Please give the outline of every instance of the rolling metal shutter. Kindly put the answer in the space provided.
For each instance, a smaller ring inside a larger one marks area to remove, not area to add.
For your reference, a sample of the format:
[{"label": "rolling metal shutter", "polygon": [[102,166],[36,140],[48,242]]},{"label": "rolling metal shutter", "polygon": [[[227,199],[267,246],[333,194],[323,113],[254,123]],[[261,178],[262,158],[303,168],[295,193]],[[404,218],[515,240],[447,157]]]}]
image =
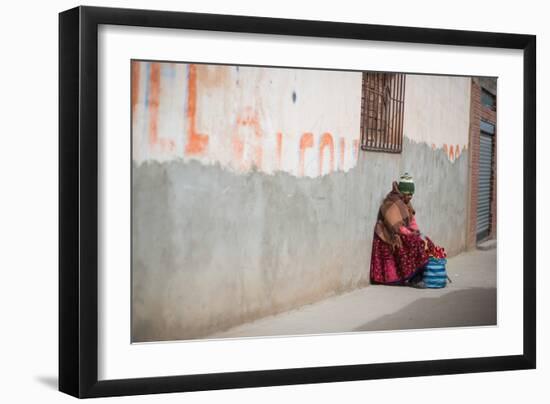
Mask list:
[{"label": "rolling metal shutter", "polygon": [[491,220],[492,175],[493,143],[494,126],[485,122],[482,126],[483,131],[480,134],[480,153],[479,166],[478,189],[476,238],[479,240],[488,236],[490,232]]}]

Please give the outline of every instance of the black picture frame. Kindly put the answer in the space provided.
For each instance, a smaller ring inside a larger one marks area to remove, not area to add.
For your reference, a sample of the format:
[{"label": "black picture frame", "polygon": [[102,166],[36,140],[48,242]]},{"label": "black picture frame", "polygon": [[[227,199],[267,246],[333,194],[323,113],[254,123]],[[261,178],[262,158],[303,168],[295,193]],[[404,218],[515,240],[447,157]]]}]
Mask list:
[{"label": "black picture frame", "polygon": [[[79,398],[191,391],[360,380],[525,369],[534,369],[536,365],[536,201],[536,36],[529,35],[404,27],[287,19],[110,8],[78,7],[59,13],[59,390]],[[447,45],[518,49],[523,51],[524,82],[523,99],[523,204],[523,355],[356,365],[172,376],[98,381],[98,119],[98,28],[100,24],[301,36]]]}]

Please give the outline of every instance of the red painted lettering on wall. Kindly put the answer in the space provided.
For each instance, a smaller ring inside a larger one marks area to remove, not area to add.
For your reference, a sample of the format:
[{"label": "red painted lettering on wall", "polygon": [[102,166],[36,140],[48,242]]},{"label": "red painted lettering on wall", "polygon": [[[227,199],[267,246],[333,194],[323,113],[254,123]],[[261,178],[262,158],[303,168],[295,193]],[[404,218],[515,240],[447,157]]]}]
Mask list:
[{"label": "red painted lettering on wall", "polygon": [[309,148],[313,147],[313,134],[309,132],[305,132],[302,136],[300,140],[299,151],[300,155],[299,156],[299,174],[300,176],[304,176],[305,172],[305,152],[307,148]]},{"label": "red painted lettering on wall", "polygon": [[[171,152],[167,157],[176,157],[176,139],[178,139],[177,157],[191,157],[218,160],[220,156],[216,155],[208,156],[212,134],[200,133],[200,125],[205,130],[207,124],[199,118],[206,118],[211,111],[199,111],[205,96],[209,97],[231,88],[233,81],[230,70],[219,71],[213,68],[190,64],[180,67],[186,71],[187,94],[176,93],[176,87],[181,84],[179,66],[156,62],[141,62],[131,61],[131,112],[141,131],[139,142],[135,142],[134,151],[143,144],[148,145],[151,155],[144,154],[144,158],[160,158],[162,152]],[[252,165],[262,170],[262,164],[270,169],[281,170],[285,163],[283,153],[283,131],[263,133],[263,127],[271,127],[267,122],[262,128],[262,113],[250,107],[246,107],[235,116],[230,128],[221,128],[217,120],[209,131],[229,132],[230,138],[223,140],[222,133],[215,133],[216,139],[220,135],[220,144],[214,151],[221,153],[228,152],[221,146],[230,147],[230,164],[241,169],[249,169]],[[346,166],[346,158],[358,160],[359,139],[346,141],[345,137],[324,133],[303,132],[299,142],[298,176],[304,176],[307,169],[309,175],[317,175],[317,166],[319,175],[331,173],[338,169],[344,170]],[[295,137],[296,133],[286,133],[285,153],[296,153]],[[181,147],[176,133],[172,133],[174,126],[181,123],[185,138]],[[261,105],[261,94],[253,94],[251,102],[255,105]],[[269,161],[264,161],[264,140],[268,136],[265,147],[269,146]],[[182,94],[187,99],[183,111],[180,103]],[[347,157],[346,147],[352,147],[352,156]],[[273,140],[275,140],[275,156],[272,155]],[[319,140],[319,150],[313,150],[315,144]],[[285,169],[294,172],[294,168],[285,166]],[[181,115],[176,117],[176,123],[171,122],[176,114]],[[228,113],[232,107],[220,113]],[[310,154],[306,155],[307,149],[312,149]],[[306,157],[310,166],[306,168]],[[460,153],[457,146],[456,157]],[[207,115],[197,115],[201,112]],[[226,161],[225,155],[221,160]]]},{"label": "red painted lettering on wall", "polygon": [[[260,169],[262,168],[263,150],[261,140],[262,136],[262,132],[257,114],[252,108],[248,107],[241,113],[237,116],[236,125],[232,138],[232,143],[236,160],[239,166],[243,169],[247,169],[253,164]],[[241,128],[248,128],[252,130],[253,135],[249,136],[243,135]],[[252,149],[251,156],[245,159],[245,145],[250,147]]]},{"label": "red painted lettering on wall", "polygon": [[199,134],[196,127],[197,97],[197,78],[196,65],[190,64],[188,67],[188,83],[187,106],[188,140],[185,149],[185,153],[188,155],[199,155],[204,153],[208,147],[209,137],[205,134]]},{"label": "red painted lettering on wall", "polygon": [[282,133],[278,131],[277,135],[276,150],[276,159],[277,169],[279,170],[281,169],[282,159]]},{"label": "red painted lettering on wall", "polygon": [[131,64],[131,109],[133,118],[135,118],[135,110],[138,100],[139,89],[140,73],[140,62],[132,61]]},{"label": "red painted lettering on wall", "polygon": [[157,63],[151,63],[150,70],[150,75],[149,82],[150,86],[149,105],[149,115],[150,119],[149,124],[149,142],[151,146],[153,146],[158,143],[158,135],[157,131],[158,127],[158,113],[159,105],[160,83],[160,65]]},{"label": "red painted lettering on wall", "polygon": [[149,81],[150,85],[149,106],[149,142],[151,149],[160,148],[161,151],[173,151],[175,148],[175,144],[173,140],[159,138],[158,131],[158,119],[160,91],[160,63],[151,63],[150,76]]},{"label": "red painted lettering on wall", "polygon": [[320,142],[319,151],[320,155],[319,156],[319,175],[323,174],[324,150],[325,147],[329,147],[330,157],[330,164],[328,173],[331,173],[334,169],[334,146],[332,137],[330,133],[324,133],[321,138]]},{"label": "red painted lettering on wall", "polygon": [[339,166],[340,170],[344,170],[345,156],[345,138],[341,137],[340,140],[340,151],[339,149],[340,155],[340,161]]}]

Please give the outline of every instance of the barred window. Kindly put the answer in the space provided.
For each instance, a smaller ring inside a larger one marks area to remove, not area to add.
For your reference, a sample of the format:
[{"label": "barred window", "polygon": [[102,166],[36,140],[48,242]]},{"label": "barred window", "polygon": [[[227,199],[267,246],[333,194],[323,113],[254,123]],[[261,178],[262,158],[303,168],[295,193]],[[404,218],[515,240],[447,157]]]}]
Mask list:
[{"label": "barred window", "polygon": [[402,152],[405,81],[405,74],[391,73],[381,73],[363,72],[361,115],[361,150],[379,151],[397,153]]}]

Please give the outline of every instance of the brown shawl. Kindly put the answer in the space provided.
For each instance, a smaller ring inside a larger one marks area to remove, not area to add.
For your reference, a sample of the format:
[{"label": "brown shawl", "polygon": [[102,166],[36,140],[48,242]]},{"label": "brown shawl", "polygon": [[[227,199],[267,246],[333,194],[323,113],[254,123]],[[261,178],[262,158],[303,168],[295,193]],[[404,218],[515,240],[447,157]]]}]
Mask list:
[{"label": "brown shawl", "polygon": [[410,202],[407,205],[403,200],[403,194],[399,191],[397,182],[393,182],[392,187],[392,191],[388,193],[381,205],[378,215],[377,222],[375,228],[375,233],[384,241],[393,247],[391,248],[402,247],[402,242],[398,235],[400,226],[408,226],[415,212]]}]

